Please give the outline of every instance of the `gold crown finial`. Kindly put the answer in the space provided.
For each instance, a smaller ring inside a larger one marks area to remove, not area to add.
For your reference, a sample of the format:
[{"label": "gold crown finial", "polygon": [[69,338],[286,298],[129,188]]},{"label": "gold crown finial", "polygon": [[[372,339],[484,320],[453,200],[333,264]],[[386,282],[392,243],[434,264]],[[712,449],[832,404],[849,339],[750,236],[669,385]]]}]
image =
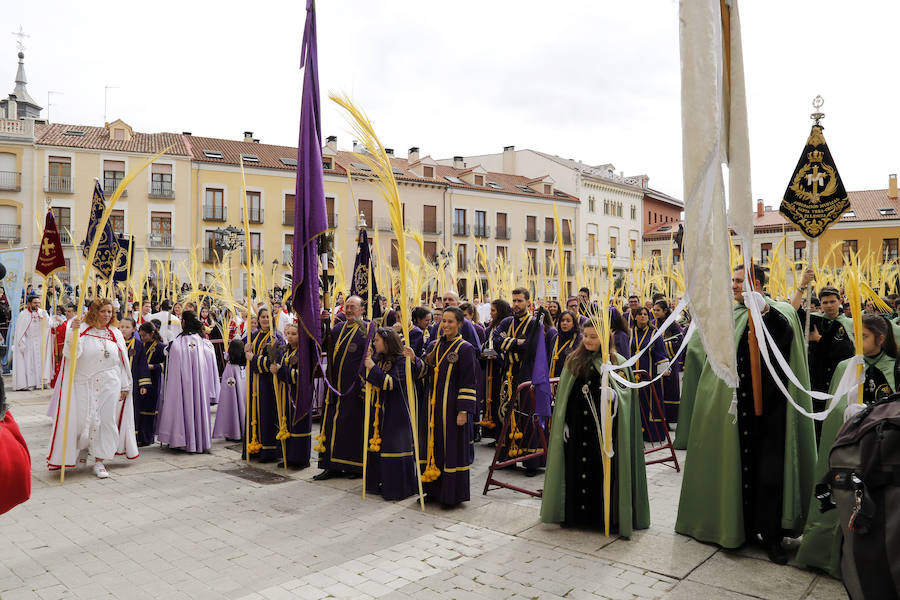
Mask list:
[{"label": "gold crown finial", "polygon": [[822,162],[824,155],[823,151],[815,150],[807,154],[810,163]]},{"label": "gold crown finial", "polygon": [[815,112],[810,115],[810,118],[814,120],[816,125],[820,125],[820,120],[826,115],[820,110],[824,103],[824,100],[821,95],[817,95],[812,102]]}]

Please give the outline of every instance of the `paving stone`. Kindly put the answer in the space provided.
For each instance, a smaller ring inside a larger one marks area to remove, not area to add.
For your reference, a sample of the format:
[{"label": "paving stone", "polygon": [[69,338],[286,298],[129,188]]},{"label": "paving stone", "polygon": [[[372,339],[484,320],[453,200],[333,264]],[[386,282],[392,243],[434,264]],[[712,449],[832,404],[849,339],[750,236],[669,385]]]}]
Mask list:
[{"label": "paving stone", "polygon": [[773,600],[790,600],[803,598],[816,576],[812,572],[800,570],[789,566],[783,567],[770,562],[728,553],[718,552],[690,575],[688,579],[694,581],[761,598]]}]

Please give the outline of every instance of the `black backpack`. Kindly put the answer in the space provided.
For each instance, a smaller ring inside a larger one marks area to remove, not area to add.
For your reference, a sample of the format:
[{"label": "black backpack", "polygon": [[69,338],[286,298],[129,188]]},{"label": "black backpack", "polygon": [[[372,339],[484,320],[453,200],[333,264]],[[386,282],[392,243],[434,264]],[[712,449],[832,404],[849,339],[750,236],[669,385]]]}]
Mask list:
[{"label": "black backpack", "polygon": [[829,455],[829,470],[816,490],[822,512],[838,508],[842,537],[841,566],[844,584],[852,600],[879,600],[900,599],[900,393],[868,405],[843,425],[837,435]]}]

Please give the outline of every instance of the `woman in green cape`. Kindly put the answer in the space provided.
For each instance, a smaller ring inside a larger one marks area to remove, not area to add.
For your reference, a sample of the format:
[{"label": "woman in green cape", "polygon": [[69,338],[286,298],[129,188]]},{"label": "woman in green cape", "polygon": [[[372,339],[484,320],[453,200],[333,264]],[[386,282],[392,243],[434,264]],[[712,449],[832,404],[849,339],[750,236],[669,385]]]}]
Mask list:
[{"label": "woman in green cape", "polygon": [[[863,401],[868,404],[885,398],[896,391],[896,366],[897,346],[889,323],[883,316],[866,314],[862,319],[862,341],[865,371],[865,381],[863,385]],[[819,513],[819,503],[813,492],[810,502],[809,515],[796,561],[802,565],[823,569],[836,578],[842,578],[840,565],[842,537],[837,510]],[[848,396],[844,395],[823,423],[816,467],[813,481],[819,482],[829,469],[829,455],[836,436],[844,422],[843,416],[848,403]],[[831,381],[830,393],[834,393],[851,360],[847,359],[838,364]]]},{"label": "woman in green cape", "polygon": [[[567,359],[557,390],[549,443],[547,464],[540,517],[543,522],[590,528],[602,528],[604,520],[603,499],[603,474],[599,428],[602,412],[600,402],[601,369],[602,365],[601,339],[592,322],[586,321],[582,343]],[[636,390],[622,386],[610,378],[609,384],[615,392],[618,405],[612,428],[614,455],[611,460],[611,528],[623,537],[630,537],[633,530],[649,528],[650,519],[640,415]],[[611,360],[618,364],[624,360],[614,353]],[[631,375],[630,368],[619,372],[628,379]]]}]

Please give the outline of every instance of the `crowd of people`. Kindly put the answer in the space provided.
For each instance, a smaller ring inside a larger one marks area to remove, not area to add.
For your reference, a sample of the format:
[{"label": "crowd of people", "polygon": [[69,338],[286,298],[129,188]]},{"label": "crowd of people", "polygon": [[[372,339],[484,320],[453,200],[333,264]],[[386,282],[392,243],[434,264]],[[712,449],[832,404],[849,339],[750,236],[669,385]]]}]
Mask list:
[{"label": "crowd of people", "polygon": [[[836,516],[816,512],[813,484],[827,469],[828,452],[841,425],[846,396],[824,422],[805,418],[790,406],[778,383],[785,366],[753,372],[750,307],[758,309],[772,341],[766,352],[778,351],[805,388],[832,393],[854,355],[853,326],[842,291],[826,285],[810,298],[805,291],[815,275],[807,270],[793,298],[779,300],[746,291],[744,279],[752,278],[754,290],[765,290],[765,271],[756,265],[733,271],[735,341],[739,387],[729,388],[706,359],[698,335],[687,341],[690,313],[672,314],[677,298],[628,296],[603,305],[587,287],[565,301],[535,301],[526,287],[513,289],[509,297],[468,303],[452,290],[410,309],[407,340],[402,331],[403,308],[376,297],[377,318],[360,296],[338,297],[333,310],[322,312],[323,350],[314,389],[299,388],[298,344],[306,332],[275,293],[270,304],[226,306],[201,296],[201,301],[122,302],[96,297],[84,314],[68,302],[51,318],[32,296],[16,330],[14,384],[17,389],[53,386],[50,414],[54,423],[46,462],[51,469],[88,465],[99,478],[108,477],[107,462],[118,454],[137,459],[139,448],[157,442],[185,452],[208,452],[213,437],[243,442],[242,458],[301,470],[317,462],[316,480],[365,477],[365,490],[391,501],[418,495],[419,478],[427,500],[448,509],[468,500],[476,443],[494,446],[497,462],[516,463],[526,476],[544,473],[541,520],[573,527],[602,528],[608,507],[613,531],[626,537],[650,524],[644,449],[667,441],[675,428],[674,447],[688,450],[675,531],[727,549],[760,542],[773,562],[786,563],[783,538],[803,536],[798,561],[840,575],[835,548]],[[890,396],[897,388],[899,326],[895,317],[868,303],[861,321],[866,403]],[[792,385],[789,392],[798,407],[821,410],[824,404]],[[612,480],[611,495],[604,496],[604,480]]]}]

